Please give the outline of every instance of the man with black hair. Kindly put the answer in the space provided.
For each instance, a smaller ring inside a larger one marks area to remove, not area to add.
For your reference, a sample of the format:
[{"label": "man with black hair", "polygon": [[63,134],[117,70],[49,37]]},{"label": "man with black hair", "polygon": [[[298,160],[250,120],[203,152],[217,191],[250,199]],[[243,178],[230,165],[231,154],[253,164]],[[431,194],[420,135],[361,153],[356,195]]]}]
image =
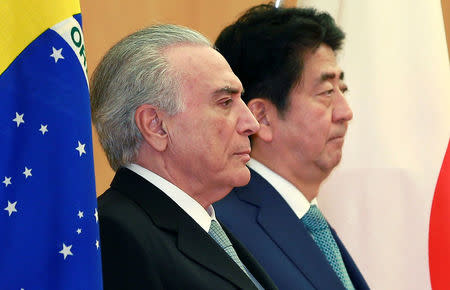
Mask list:
[{"label": "man with black hair", "polygon": [[344,73],[336,63],[336,52],[341,48],[345,35],[329,15],[312,9],[288,8],[275,8],[271,5],[260,5],[250,9],[234,23],[222,31],[215,44],[220,53],[226,58],[235,74],[239,77],[246,91],[243,98],[261,126],[259,131],[251,137],[252,146],[251,159],[248,164],[251,170],[251,181],[247,186],[235,189],[222,200],[215,204],[217,216],[247,247],[263,266],[280,289],[367,289],[368,285],[341,241],[318,209],[316,199],[321,184],[340,161],[344,139],[352,113],[344,95],[347,89],[344,79]]}]

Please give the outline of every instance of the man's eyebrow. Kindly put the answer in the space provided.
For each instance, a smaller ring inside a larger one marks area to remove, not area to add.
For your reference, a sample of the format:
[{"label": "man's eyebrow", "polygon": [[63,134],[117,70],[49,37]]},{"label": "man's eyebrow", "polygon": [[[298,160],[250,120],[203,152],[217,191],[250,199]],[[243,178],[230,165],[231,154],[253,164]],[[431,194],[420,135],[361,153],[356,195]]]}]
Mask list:
[{"label": "man's eyebrow", "polygon": [[[321,83],[328,80],[333,79],[337,76],[336,75],[335,73],[323,73],[320,78],[320,83]],[[342,80],[344,79],[344,72],[341,72],[339,76],[339,79]]]},{"label": "man's eyebrow", "polygon": [[236,88],[230,86],[226,86],[221,88],[220,88],[214,91],[213,94],[213,95],[230,94],[236,94],[240,92],[240,90]]}]

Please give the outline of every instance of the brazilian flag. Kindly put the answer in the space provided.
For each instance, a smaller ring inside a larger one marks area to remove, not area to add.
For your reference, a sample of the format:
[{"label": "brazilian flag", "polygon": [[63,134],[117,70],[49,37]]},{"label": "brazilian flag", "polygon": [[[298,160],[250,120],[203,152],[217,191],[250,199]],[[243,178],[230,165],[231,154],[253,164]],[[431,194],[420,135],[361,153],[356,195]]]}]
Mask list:
[{"label": "brazilian flag", "polygon": [[85,46],[82,32],[79,2],[62,0],[0,0],[0,289],[101,289],[101,252],[99,240],[93,161],[90,110]]}]

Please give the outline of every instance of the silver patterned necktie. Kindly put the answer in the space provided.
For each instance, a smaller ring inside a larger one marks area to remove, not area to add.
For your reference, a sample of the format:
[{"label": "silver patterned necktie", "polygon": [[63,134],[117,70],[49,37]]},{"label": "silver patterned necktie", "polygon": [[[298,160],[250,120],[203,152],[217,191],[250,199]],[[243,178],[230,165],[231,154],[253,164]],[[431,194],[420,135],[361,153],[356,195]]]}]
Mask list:
[{"label": "silver patterned necktie", "polygon": [[216,220],[212,220],[208,234],[216,241],[231,258],[241,269],[250,279],[258,289],[265,289],[261,285],[256,279],[248,270],[243,264],[239,258],[228,237],[219,224]]},{"label": "silver patterned necktie", "polygon": [[301,219],[308,230],[311,234],[317,245],[325,256],[331,266],[347,290],[351,290],[355,289],[345,267],[340,251],[324,217],[316,205],[311,205],[308,211]]},{"label": "silver patterned necktie", "polygon": [[243,264],[239,258],[229,239],[226,234],[218,223],[217,221],[213,220],[212,219],[210,228],[208,233],[224,250],[241,269],[247,274],[246,270]]}]

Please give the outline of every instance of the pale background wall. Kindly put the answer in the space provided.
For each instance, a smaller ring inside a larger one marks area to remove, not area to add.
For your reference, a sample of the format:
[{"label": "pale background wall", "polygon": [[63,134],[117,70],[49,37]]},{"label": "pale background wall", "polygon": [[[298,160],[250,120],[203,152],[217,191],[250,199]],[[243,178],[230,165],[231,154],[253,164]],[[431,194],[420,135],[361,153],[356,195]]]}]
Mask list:
[{"label": "pale background wall", "polygon": [[450,0],[441,0],[442,10],[443,10],[443,14],[445,25],[446,35],[448,52],[450,57]]},{"label": "pale background wall", "polygon": [[[125,36],[143,27],[157,23],[173,23],[187,26],[197,30],[204,34],[213,42],[221,30],[227,25],[231,23],[245,10],[250,7],[268,1],[252,0],[227,0],[223,1],[213,0],[168,0],[164,1],[148,0],[95,0],[80,0],[83,18],[83,27],[87,54],[89,77],[107,50],[115,43]],[[94,128],[93,133],[94,155],[97,195],[101,194],[108,188],[114,174],[108,163],[103,151],[100,146]],[[450,56],[450,0],[442,0],[443,17],[445,21],[447,35],[447,40]],[[293,0],[284,1],[284,6],[295,6],[297,1]]]}]

